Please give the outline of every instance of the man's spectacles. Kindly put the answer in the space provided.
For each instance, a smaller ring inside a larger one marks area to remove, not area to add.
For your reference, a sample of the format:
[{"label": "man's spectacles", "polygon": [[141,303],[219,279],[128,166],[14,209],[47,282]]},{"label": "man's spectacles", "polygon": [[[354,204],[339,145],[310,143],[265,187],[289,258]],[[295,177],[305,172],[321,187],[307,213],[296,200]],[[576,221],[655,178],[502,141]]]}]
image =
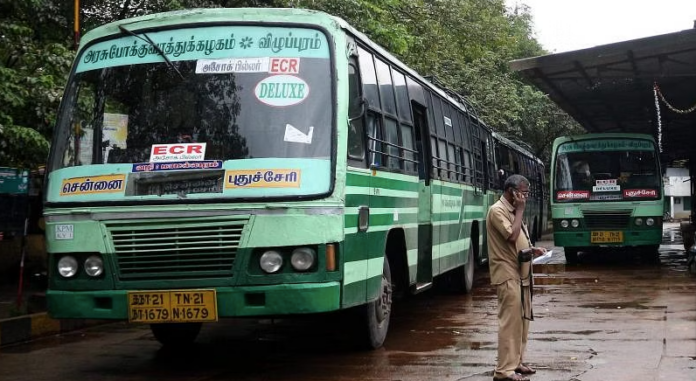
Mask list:
[{"label": "man's spectacles", "polygon": [[514,190],[519,193],[520,193],[526,197],[529,196],[530,192],[531,191],[521,191],[517,189]]}]

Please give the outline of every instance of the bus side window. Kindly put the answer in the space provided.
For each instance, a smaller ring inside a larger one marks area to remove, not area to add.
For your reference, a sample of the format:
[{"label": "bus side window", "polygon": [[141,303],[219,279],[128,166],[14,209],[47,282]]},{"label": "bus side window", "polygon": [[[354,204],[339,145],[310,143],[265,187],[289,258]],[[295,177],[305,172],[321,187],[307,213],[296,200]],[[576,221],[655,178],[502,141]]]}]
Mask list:
[{"label": "bus side window", "polygon": [[382,137],[381,118],[373,112],[369,112],[367,115],[368,138],[369,150],[371,152],[370,163],[372,167],[378,167],[384,164],[382,146]]},{"label": "bus side window", "polygon": [[386,164],[389,169],[399,169],[402,167],[400,157],[398,124],[395,120],[389,117],[384,117],[384,124],[385,144],[387,160]]},{"label": "bus side window", "polygon": [[348,133],[348,155],[350,159],[360,160],[364,160],[364,112],[367,107],[362,97],[360,89],[360,82],[357,67],[353,61],[349,65],[348,79],[349,91],[349,115],[350,121]]}]

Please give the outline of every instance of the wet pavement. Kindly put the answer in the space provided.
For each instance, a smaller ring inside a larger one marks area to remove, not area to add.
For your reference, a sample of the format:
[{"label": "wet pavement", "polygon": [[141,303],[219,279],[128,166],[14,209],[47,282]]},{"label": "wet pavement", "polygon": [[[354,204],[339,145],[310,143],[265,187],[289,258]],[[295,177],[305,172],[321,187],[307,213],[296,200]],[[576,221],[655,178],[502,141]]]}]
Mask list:
[{"label": "wet pavement", "polygon": [[[111,324],[0,349],[0,381],[71,380],[77,379],[98,380],[271,380],[324,381],[363,380],[421,381],[434,380],[491,380],[496,357],[497,309],[494,289],[488,283],[487,270],[479,270],[475,293],[471,295],[457,295],[435,289],[395,303],[389,335],[383,348],[375,351],[362,351],[354,349],[346,323],[354,316],[335,314],[291,320],[228,320],[205,326],[195,345],[179,351],[165,350],[154,340],[147,327]],[[535,266],[534,320],[530,328],[527,361],[539,371],[531,380],[603,381],[608,380],[696,380],[696,277],[686,272],[686,255],[675,224],[666,226],[659,263],[628,254],[581,254],[578,265],[566,266],[562,250],[545,241],[537,243],[554,249],[554,254],[549,263]]]}]

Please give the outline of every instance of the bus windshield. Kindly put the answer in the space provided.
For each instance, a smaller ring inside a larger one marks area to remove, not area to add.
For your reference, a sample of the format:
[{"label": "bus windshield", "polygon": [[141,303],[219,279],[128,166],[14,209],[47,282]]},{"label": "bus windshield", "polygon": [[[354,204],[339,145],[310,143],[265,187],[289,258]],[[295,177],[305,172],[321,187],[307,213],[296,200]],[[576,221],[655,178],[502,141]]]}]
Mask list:
[{"label": "bus windshield", "polygon": [[637,141],[632,146],[628,140],[592,140],[581,143],[571,142],[559,146],[555,167],[554,198],[557,202],[610,201],[658,199],[661,193],[661,180],[658,159],[651,141]]},{"label": "bus windshield", "polygon": [[[58,120],[55,141],[49,170],[61,172],[62,186],[53,201],[66,201],[94,195],[94,181],[105,181],[110,190],[124,188],[122,197],[188,195],[245,197],[318,194],[329,190],[332,143],[332,85],[328,43],[322,33],[312,29],[239,26],[217,26],[148,32],[139,37],[134,33],[98,43],[84,50],[68,88]],[[114,179],[114,173],[128,174]],[[245,192],[245,188],[255,188],[253,193]],[[93,177],[87,185],[85,178]]]}]

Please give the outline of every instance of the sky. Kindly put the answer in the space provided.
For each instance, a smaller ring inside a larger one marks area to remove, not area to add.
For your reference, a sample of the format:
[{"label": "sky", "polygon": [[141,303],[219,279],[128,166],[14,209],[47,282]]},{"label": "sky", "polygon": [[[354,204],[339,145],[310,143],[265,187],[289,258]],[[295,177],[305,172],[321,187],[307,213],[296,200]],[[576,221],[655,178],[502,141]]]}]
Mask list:
[{"label": "sky", "polygon": [[505,0],[507,6],[512,8],[516,4],[526,4],[531,8],[536,38],[546,50],[552,53],[558,53],[663,34],[671,33],[693,28],[696,17],[696,0]]}]

